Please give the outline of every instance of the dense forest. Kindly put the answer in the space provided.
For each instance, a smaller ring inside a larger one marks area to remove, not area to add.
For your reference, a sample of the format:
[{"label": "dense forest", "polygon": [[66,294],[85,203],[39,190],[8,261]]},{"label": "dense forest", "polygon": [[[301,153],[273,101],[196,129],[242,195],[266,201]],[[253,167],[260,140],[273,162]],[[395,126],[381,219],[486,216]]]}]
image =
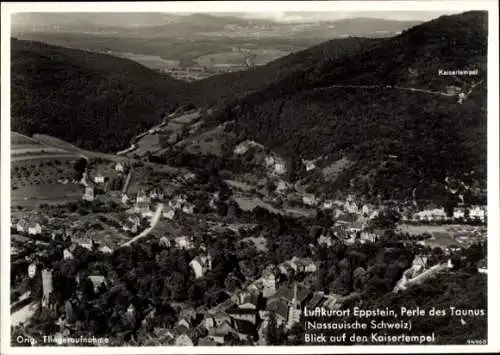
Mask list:
[{"label": "dense forest", "polygon": [[36,42],[22,41],[13,39],[11,43],[12,53],[11,62],[12,130],[29,135],[36,133],[48,134],[75,144],[82,148],[110,152],[116,151],[128,146],[131,138],[141,131],[160,121],[163,114],[176,108],[179,101],[179,96],[185,86],[184,82],[163,76],[134,62],[107,55],[84,51],[52,46]]},{"label": "dense forest", "polygon": [[[181,105],[219,104],[214,114],[205,120],[204,127],[234,120],[230,128],[240,140],[253,139],[300,166],[300,158],[311,159],[324,156],[325,166],[341,159],[349,162],[332,180],[312,179],[312,185],[337,191],[348,186],[369,197],[381,195],[387,198],[408,198],[416,188],[436,194],[432,189],[447,176],[484,188],[486,159],[486,79],[487,13],[474,11],[458,15],[444,16],[414,27],[393,38],[385,39],[346,38],[329,41],[248,71],[226,74],[188,84],[154,72],[130,61],[100,54],[17,40],[12,40],[12,129],[25,134],[47,133],[85,148],[103,151],[114,151],[127,147],[132,136],[159,122],[163,115]],[[468,77],[444,76],[438,74],[440,69],[478,69],[478,75]],[[449,86],[457,86],[467,93],[474,84],[478,84],[460,105],[456,96],[446,96]],[[417,92],[400,88],[416,88],[433,92]],[[475,171],[466,178],[465,172]]]},{"label": "dense forest", "polygon": [[[74,252],[74,259],[63,260],[63,251],[72,241],[61,239],[50,240],[50,253],[39,260],[39,268],[48,267],[53,269],[55,291],[53,295],[54,309],[39,309],[25,329],[34,337],[57,331],[57,321],[62,315],[70,325],[72,336],[108,336],[112,345],[143,344],[156,327],[170,329],[174,327],[183,310],[195,308],[199,311],[194,324],[199,324],[205,311],[228,299],[230,294],[259,276],[267,265],[281,263],[295,256],[313,258],[320,266],[317,274],[302,281],[308,284],[309,292],[321,291],[348,297],[344,307],[360,306],[360,301],[365,309],[405,306],[412,307],[447,307],[451,306],[486,309],[485,276],[477,273],[476,262],[486,256],[485,245],[474,246],[452,257],[456,269],[437,275],[437,282],[431,281],[417,285],[402,293],[394,294],[392,290],[404,271],[411,266],[414,256],[419,253],[427,254],[429,266],[445,262],[448,258],[440,248],[430,249],[403,242],[404,237],[389,231],[376,242],[358,243],[348,246],[340,242],[326,248],[317,246],[316,237],[325,231],[318,219],[296,219],[274,214],[258,207],[250,212],[240,212],[241,218],[258,223],[260,231],[267,237],[267,252],[258,250],[251,244],[243,243],[246,233],[240,235],[227,231],[217,235],[199,234],[194,239],[194,249],[184,250],[165,247],[153,236],[141,243],[124,248],[107,255],[95,250],[91,251],[79,247]],[[472,331],[475,338],[485,339],[486,319],[465,317],[470,325],[461,328],[447,317],[441,318],[415,320],[415,332],[431,329],[440,335],[440,343],[464,343],[465,331]],[[203,278],[195,279],[187,264],[200,252],[202,244],[208,246],[207,251],[212,255],[213,267]],[[42,297],[41,280],[39,276],[24,286],[32,291],[33,299],[38,300]],[[86,278],[90,275],[103,275],[109,282],[95,289],[91,281]],[[17,274],[26,269],[28,261],[14,265]],[[278,282],[285,285],[293,279],[303,277],[298,274],[288,279],[280,277]],[[131,304],[136,310],[133,316],[126,311]],[[298,326],[293,331],[299,335],[304,332]],[[457,301],[456,292],[460,292],[464,295]],[[297,344],[304,345],[299,336]],[[13,332],[23,332],[22,327]]]}]

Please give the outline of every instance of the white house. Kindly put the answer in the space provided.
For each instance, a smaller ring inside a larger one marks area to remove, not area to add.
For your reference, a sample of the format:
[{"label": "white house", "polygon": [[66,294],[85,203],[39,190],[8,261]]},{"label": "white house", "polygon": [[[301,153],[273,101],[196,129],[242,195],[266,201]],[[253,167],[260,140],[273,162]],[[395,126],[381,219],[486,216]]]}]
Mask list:
[{"label": "white house", "polygon": [[280,193],[285,193],[289,188],[289,184],[282,180],[281,179],[278,183],[276,188],[276,192],[282,194]]},{"label": "white house", "polygon": [[268,271],[264,271],[262,275],[263,293],[263,297],[268,298],[276,293],[276,281],[275,276],[272,272]]},{"label": "white house", "polygon": [[274,166],[274,172],[279,175],[286,173],[286,167],[284,163],[282,162],[276,162]]},{"label": "white house", "polygon": [[244,142],[235,147],[235,148],[233,152],[236,155],[241,155],[245,154],[248,150],[248,147],[246,143]]},{"label": "white house", "polygon": [[210,254],[205,256],[198,256],[193,259],[189,264],[192,269],[194,273],[196,278],[204,277],[203,276],[204,274],[212,268],[212,262]]},{"label": "white house", "polygon": [[94,178],[94,182],[97,183],[104,183],[104,176],[103,176],[99,174],[100,175],[96,175]]},{"label": "white house", "polygon": [[317,239],[318,245],[325,245],[328,247],[332,246],[333,244],[332,238],[329,236],[323,235],[323,234]]},{"label": "white house", "polygon": [[16,227],[17,232],[23,232],[27,231],[28,227],[28,224],[25,219],[21,219],[21,220],[17,222]]},{"label": "white house", "polygon": [[326,209],[333,209],[334,205],[333,201],[331,200],[325,200],[323,203],[323,208]]},{"label": "white house", "polygon": [[417,219],[423,221],[443,221],[448,219],[447,215],[443,208],[440,209],[436,208],[437,209],[425,210],[418,212],[414,215],[414,219]]},{"label": "white house", "polygon": [[485,208],[479,207],[480,206],[476,206],[470,209],[469,210],[469,218],[472,219],[478,219],[484,222],[486,215],[486,213]]},{"label": "white house", "polygon": [[378,217],[379,213],[376,209],[375,211],[374,211],[369,215],[369,219],[373,220],[374,219]]},{"label": "white house", "polygon": [[129,200],[129,196],[128,198],[127,194],[123,194],[121,198],[121,200],[123,204],[127,204]]},{"label": "white house", "polygon": [[31,223],[28,228],[28,233],[31,235],[36,235],[41,233],[42,232],[42,228],[39,223]]},{"label": "white house", "polygon": [[109,247],[106,245],[105,245],[100,248],[99,247],[99,251],[104,253],[109,254],[113,252],[113,250]]},{"label": "white house", "polygon": [[124,165],[120,162],[118,162],[115,166],[115,171],[119,172],[123,172],[124,170]]},{"label": "white house", "polygon": [[363,216],[367,217],[369,216],[371,211],[370,207],[366,204],[364,204],[361,209],[361,212]]},{"label": "white house", "polygon": [[270,156],[266,156],[265,159],[265,163],[266,167],[270,168],[271,167],[274,165],[275,165],[275,161],[274,157]]},{"label": "white house", "polygon": [[416,255],[414,258],[412,263],[413,267],[416,267],[420,269],[426,269],[428,264],[428,256],[426,255]]},{"label": "white house", "polygon": [[358,207],[355,201],[351,200],[347,200],[344,206],[345,210],[349,213],[355,214],[358,213]]},{"label": "white house", "polygon": [[178,248],[183,249],[191,249],[193,246],[191,241],[189,237],[185,236],[182,236],[175,238],[175,243]]},{"label": "white house", "polygon": [[165,248],[167,248],[171,246],[171,244],[169,239],[165,237],[161,237],[159,243],[159,245]]},{"label": "white house", "polygon": [[183,212],[187,214],[193,214],[194,212],[194,205],[190,204],[185,204],[182,209]]},{"label": "white house", "polygon": [[311,194],[307,194],[302,197],[302,199],[303,203],[310,206],[313,206],[317,204],[317,200],[315,196]]},{"label": "white house", "polygon": [[163,217],[169,219],[169,220],[173,220],[175,216],[175,210],[171,208],[168,208],[163,211]]},{"label": "white house", "polygon": [[63,259],[65,260],[69,260],[74,259],[74,257],[72,253],[67,249],[64,249],[63,254]]},{"label": "white house", "polygon": [[456,219],[466,218],[465,217],[465,212],[463,208],[454,208],[453,214],[453,218]]},{"label": "white house", "polygon": [[317,271],[317,266],[310,258],[301,259],[301,260],[304,266],[304,270],[303,271],[307,273],[313,273]]},{"label": "white house", "polygon": [[94,189],[92,187],[88,186],[85,188],[85,192],[83,196],[83,200],[88,201],[93,201],[94,199]]},{"label": "white house", "polygon": [[151,198],[147,196],[144,192],[145,191],[139,190],[141,191],[138,191],[136,199],[136,203],[149,203],[151,202]]},{"label": "white house", "polygon": [[302,160],[303,165],[306,167],[306,171],[310,171],[315,169],[316,167],[314,161],[310,160]]},{"label": "white house", "polygon": [[185,333],[178,336],[175,341],[175,346],[194,346],[192,339]]}]

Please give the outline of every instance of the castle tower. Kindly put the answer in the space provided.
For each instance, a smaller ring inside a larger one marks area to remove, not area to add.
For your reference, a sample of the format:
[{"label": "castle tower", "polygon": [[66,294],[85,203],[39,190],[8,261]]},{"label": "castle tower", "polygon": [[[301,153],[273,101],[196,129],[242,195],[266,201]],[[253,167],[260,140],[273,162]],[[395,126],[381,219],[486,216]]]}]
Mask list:
[{"label": "castle tower", "polygon": [[263,279],[263,287],[264,285],[263,292],[263,296],[264,298],[268,298],[275,294],[276,292],[276,280],[275,275],[271,272],[267,272],[264,278]]},{"label": "castle tower", "polygon": [[297,299],[297,285],[294,281],[293,298],[289,307],[289,315],[288,319],[287,328],[290,329],[292,328],[294,324],[300,322],[301,312],[301,307]]},{"label": "castle tower", "polygon": [[50,295],[53,291],[53,282],[52,271],[47,269],[43,269],[45,270],[42,270],[42,282],[43,292],[42,303],[42,307],[48,307],[50,303]]}]

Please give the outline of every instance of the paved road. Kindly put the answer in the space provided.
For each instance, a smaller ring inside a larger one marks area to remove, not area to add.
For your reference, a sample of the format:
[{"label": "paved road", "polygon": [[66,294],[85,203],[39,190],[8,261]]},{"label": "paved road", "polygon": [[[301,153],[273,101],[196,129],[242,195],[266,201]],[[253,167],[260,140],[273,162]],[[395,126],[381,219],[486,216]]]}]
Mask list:
[{"label": "paved road", "polygon": [[[331,85],[326,87],[322,87],[318,88],[318,90],[330,88],[353,88],[370,89],[381,88],[398,90],[405,91],[427,93],[427,94],[438,95],[448,97],[458,97],[458,94],[439,91],[434,91],[426,89],[409,87],[405,87],[394,85],[345,85],[337,84],[335,85]],[[468,92],[466,93],[466,97],[470,95],[474,88],[481,84],[482,84],[483,80],[482,80],[472,85]]]},{"label": "paved road", "polygon": [[155,228],[161,217],[164,206],[161,202],[158,205],[155,213],[151,220],[151,224],[149,228],[146,229],[138,235],[133,238],[130,240],[122,244],[122,245],[118,248],[123,247],[130,245],[140,239],[150,234],[151,231]]}]

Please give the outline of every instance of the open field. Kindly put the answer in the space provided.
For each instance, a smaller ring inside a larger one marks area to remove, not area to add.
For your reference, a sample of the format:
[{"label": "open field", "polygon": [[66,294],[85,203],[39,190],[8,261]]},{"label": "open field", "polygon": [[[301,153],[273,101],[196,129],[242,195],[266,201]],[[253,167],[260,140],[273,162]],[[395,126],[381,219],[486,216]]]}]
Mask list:
[{"label": "open field", "polygon": [[11,204],[13,207],[19,205],[25,207],[35,207],[41,204],[47,203],[48,204],[60,204],[79,200],[83,193],[83,188],[81,185],[69,183],[65,185],[61,184],[51,184],[29,185],[11,191]]},{"label": "open field", "polygon": [[200,116],[200,112],[199,111],[195,111],[195,112],[184,114],[184,115],[173,118],[168,122],[171,123],[190,124],[197,120]]},{"label": "open field", "polygon": [[341,172],[346,169],[350,167],[353,163],[348,160],[349,159],[343,158],[341,159],[336,161],[331,164],[323,169],[322,172],[325,179],[325,180],[330,181],[334,181]]},{"label": "open field", "polygon": [[484,227],[471,226],[467,225],[454,225],[450,224],[440,225],[414,225],[402,224],[397,227],[401,232],[408,233],[411,235],[420,235],[426,233],[431,234],[433,238],[426,241],[426,244],[432,247],[440,246],[441,247],[445,247],[455,242],[457,237],[460,235],[468,235],[472,236],[475,232],[484,230]]},{"label": "open field", "polygon": [[218,126],[215,128],[210,130],[187,138],[177,143],[176,146],[182,147],[187,151],[192,154],[209,154],[217,156],[222,156],[222,144],[230,133],[224,131],[226,123]]},{"label": "open field", "polygon": [[161,149],[161,147],[159,143],[159,139],[160,135],[156,133],[154,134],[150,134],[146,135],[136,142],[138,148],[131,153],[136,154],[139,156],[143,156],[144,155],[149,151],[152,153],[156,152],[156,151]]},{"label": "open field", "polygon": [[259,198],[254,198],[239,196],[234,198],[235,200],[238,204],[241,209],[245,211],[252,211],[255,207],[259,206],[268,210],[273,213],[278,214],[282,214],[283,216],[284,212],[283,211],[275,208],[269,204],[263,201]]},{"label": "open field", "polygon": [[162,56],[137,53],[125,52],[117,52],[107,51],[106,54],[108,54],[127,59],[137,62],[146,67],[156,70],[167,68],[171,68],[176,67],[180,64],[178,60],[171,60],[160,57]]},{"label": "open field", "polygon": [[227,51],[223,52],[220,52],[203,55],[195,59],[198,65],[209,67],[216,66],[221,64],[232,65],[245,64],[245,54],[235,51]]},{"label": "open field", "polygon": [[13,147],[17,145],[39,145],[41,144],[34,139],[19,133],[11,131],[11,146]]}]

